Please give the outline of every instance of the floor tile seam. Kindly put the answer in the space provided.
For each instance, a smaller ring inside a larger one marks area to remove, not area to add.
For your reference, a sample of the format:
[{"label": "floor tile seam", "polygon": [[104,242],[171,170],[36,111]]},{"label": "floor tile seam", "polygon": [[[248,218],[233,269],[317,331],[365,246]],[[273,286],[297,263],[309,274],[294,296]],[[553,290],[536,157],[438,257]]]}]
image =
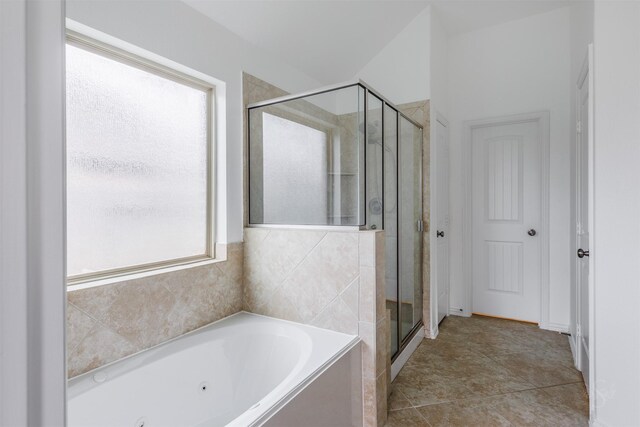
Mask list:
[{"label": "floor tile seam", "polygon": [[401,410],[406,409],[413,408],[413,402],[403,393],[398,389],[396,388],[393,392],[398,394],[402,396],[408,403],[409,401],[409,406],[404,408],[394,409],[390,409],[389,412]]},{"label": "floor tile seam", "polygon": [[459,399],[455,399],[426,404],[418,405],[414,405],[412,401],[407,398],[408,401],[412,404],[415,409],[426,406],[431,406],[443,404],[457,403],[461,402],[479,400],[487,400],[492,398],[520,393],[530,391],[538,390],[538,388],[528,382],[527,384],[531,385],[531,388],[492,394],[483,394],[471,396]]},{"label": "floor tile seam", "polygon": [[[454,361],[458,362],[465,362],[470,360],[493,361],[493,359],[483,354],[479,353],[478,352],[477,356],[473,356],[454,358],[450,358],[442,357],[442,360],[438,360],[443,362],[445,361],[448,362]],[[408,360],[406,363],[407,366],[426,365],[426,363],[419,362],[417,358],[414,360]]]},{"label": "floor tile seam", "polygon": [[388,411],[389,413],[394,412],[404,411],[411,410],[415,411],[419,416],[427,425],[427,426],[432,427],[432,426],[420,412],[417,408],[419,407],[414,406],[412,402],[405,396],[405,397],[410,404],[410,406],[408,407],[391,410]]},{"label": "floor tile seam", "polygon": [[[479,352],[488,356],[500,357],[504,357],[518,355],[535,353],[539,349],[537,348],[533,349],[529,348],[525,348],[515,351],[504,351],[497,354],[483,353],[481,351]],[[545,349],[546,352],[560,352],[564,353],[564,349],[560,349],[550,348],[552,349]],[[554,346],[548,345],[552,347]]]},{"label": "floor tile seam", "polygon": [[536,390],[541,390],[568,385],[577,384],[583,384],[583,381],[581,380],[576,380],[578,381],[573,381],[569,382],[551,385],[540,386],[536,387]]},{"label": "floor tile seam", "polygon": [[582,381],[571,381],[569,382],[563,382],[550,384],[540,385],[536,385],[535,391],[536,390],[540,390],[555,387],[557,387],[569,385],[582,383]]},{"label": "floor tile seam", "polygon": [[431,423],[429,423],[429,422],[416,407],[412,407],[411,409],[416,412],[421,419],[426,423],[428,427],[433,427]]},{"label": "floor tile seam", "polygon": [[[510,367],[497,360],[487,357],[482,358],[462,359],[453,359],[457,362],[460,362],[464,367],[468,367],[470,361],[476,362],[478,363],[493,362],[492,369],[496,368],[507,372],[511,375],[520,379],[526,383],[531,384],[529,381],[515,374],[511,371]],[[433,368],[429,366],[429,362],[413,361],[407,361],[406,366],[417,368]],[[489,374],[495,373],[488,369],[484,369],[476,366],[480,372],[470,375],[462,373],[461,377],[466,378],[477,376],[484,373]],[[460,377],[456,374],[452,375],[447,375],[443,374],[442,376],[449,377]],[[425,376],[432,376],[432,372],[420,372],[425,374]],[[448,370],[449,373],[456,371]],[[439,362],[445,362],[444,360]]]},{"label": "floor tile seam", "polygon": [[494,359],[492,359],[497,366],[505,370],[516,379],[521,381],[525,384],[527,384],[535,388],[537,386],[534,384],[526,378],[518,374],[508,366],[507,366],[499,361]]},{"label": "floor tile seam", "polygon": [[[475,379],[481,379],[489,377],[496,377],[495,373],[484,371],[486,372],[469,374],[463,373],[456,373],[440,374],[436,376],[432,375],[423,377],[421,379],[434,379],[445,381],[455,381],[460,382],[466,384]],[[510,379],[532,387],[532,388],[543,387],[541,386],[537,386],[531,382],[524,378],[512,373],[510,370],[507,372],[511,378]],[[503,379],[501,382],[503,383],[507,381]]]},{"label": "floor tile seam", "polygon": [[[486,398],[494,398],[499,396],[514,395],[515,395],[528,392],[537,391],[544,391],[545,388],[549,388],[558,387],[559,385],[555,386],[539,387],[536,388],[519,390],[497,395],[489,396]],[[557,405],[557,402],[554,401],[551,405]],[[567,384],[561,384],[564,385],[569,385]],[[574,383],[569,383],[572,384],[576,384]],[[561,405],[564,406],[566,405]]]},{"label": "floor tile seam", "polygon": [[512,375],[516,378],[522,380],[525,384],[529,384],[533,386],[536,384],[532,384],[530,381],[514,372],[508,365],[503,362],[498,358],[487,356],[488,357],[498,366],[506,370]]}]

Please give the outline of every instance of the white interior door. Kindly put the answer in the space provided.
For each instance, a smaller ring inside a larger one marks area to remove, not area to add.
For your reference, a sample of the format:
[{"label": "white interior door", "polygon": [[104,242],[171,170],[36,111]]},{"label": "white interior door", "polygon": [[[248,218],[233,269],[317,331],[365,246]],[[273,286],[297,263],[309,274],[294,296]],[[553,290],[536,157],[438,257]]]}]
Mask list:
[{"label": "white interior door", "polygon": [[590,221],[590,179],[589,175],[590,155],[590,115],[589,61],[587,61],[578,81],[577,101],[576,146],[576,251],[577,258],[576,273],[577,290],[576,295],[577,304],[576,317],[576,330],[578,350],[578,365],[583,375],[588,390],[589,382],[589,339],[590,335],[589,324],[589,275],[590,263],[589,259],[590,237],[589,227]]},{"label": "white interior door", "polygon": [[539,122],[510,122],[505,117],[505,121],[473,129],[471,137],[472,161],[472,263],[472,312],[538,323],[540,314],[540,295],[541,267],[539,227],[541,223],[541,160],[540,155],[541,131]]},{"label": "white interior door", "polygon": [[438,120],[436,122],[436,160],[434,166],[436,168],[437,190],[437,214],[436,219],[437,265],[436,269],[438,302],[438,323],[448,315],[449,309],[449,144],[448,129],[445,123]]}]

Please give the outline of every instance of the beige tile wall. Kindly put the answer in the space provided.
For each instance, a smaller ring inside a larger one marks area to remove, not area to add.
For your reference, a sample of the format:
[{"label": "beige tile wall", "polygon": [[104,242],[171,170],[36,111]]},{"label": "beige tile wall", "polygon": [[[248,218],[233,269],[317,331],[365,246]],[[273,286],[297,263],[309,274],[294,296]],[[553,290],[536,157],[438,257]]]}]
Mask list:
[{"label": "beige tile wall", "polygon": [[384,266],[384,233],[380,231],[328,231],[281,229],[247,228],[245,232],[244,287],[243,309],[248,311],[360,336],[363,341],[362,353],[364,416],[366,426],[385,425],[387,411],[387,394],[388,325],[385,303]]},{"label": "beige tile wall", "polygon": [[241,242],[227,245],[227,261],[118,283],[69,292],[67,308],[67,348],[68,376],[72,377],[161,343],[242,310],[242,292],[243,246]]}]

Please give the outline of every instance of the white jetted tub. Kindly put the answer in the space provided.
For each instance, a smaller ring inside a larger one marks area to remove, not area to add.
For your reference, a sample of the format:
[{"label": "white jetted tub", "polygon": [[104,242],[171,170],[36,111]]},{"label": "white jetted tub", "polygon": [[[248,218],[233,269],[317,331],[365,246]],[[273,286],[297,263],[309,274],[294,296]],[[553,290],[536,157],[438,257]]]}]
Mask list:
[{"label": "white jetted tub", "polygon": [[241,312],[161,345],[71,379],[68,388],[68,427],[102,426],[107,427],[204,426],[296,426],[362,426],[360,343],[358,337],[248,313]]}]

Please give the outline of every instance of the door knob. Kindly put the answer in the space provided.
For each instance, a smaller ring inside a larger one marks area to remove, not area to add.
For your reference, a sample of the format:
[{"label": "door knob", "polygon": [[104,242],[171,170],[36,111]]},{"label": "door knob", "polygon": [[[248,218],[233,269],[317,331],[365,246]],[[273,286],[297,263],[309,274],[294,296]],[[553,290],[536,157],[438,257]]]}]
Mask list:
[{"label": "door knob", "polygon": [[589,256],[589,251],[583,251],[585,250],[581,249],[582,248],[578,249],[577,254],[578,258],[590,257]]},{"label": "door knob", "polygon": [[444,235],[444,231],[437,231],[437,237],[444,237],[445,233]]},{"label": "door knob", "polygon": [[531,229],[529,230],[528,230],[527,234],[532,237],[536,235],[537,233],[535,229]]}]

